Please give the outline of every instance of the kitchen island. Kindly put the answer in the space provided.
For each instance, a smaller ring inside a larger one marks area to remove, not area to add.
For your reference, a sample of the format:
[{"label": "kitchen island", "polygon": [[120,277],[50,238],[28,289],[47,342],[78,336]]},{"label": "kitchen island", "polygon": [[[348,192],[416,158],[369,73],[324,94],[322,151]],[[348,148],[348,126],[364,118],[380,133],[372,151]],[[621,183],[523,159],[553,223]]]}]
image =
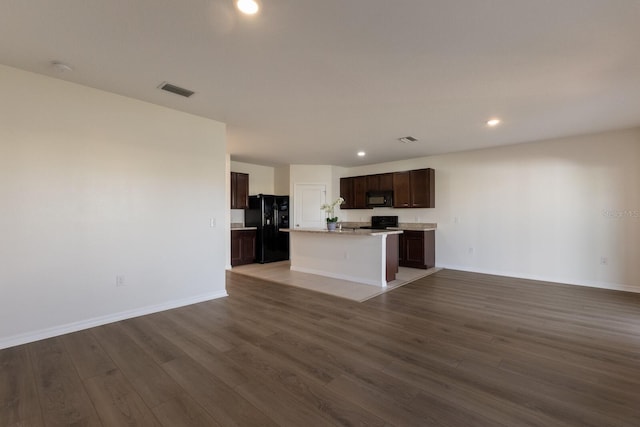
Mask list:
[{"label": "kitchen island", "polygon": [[281,229],[290,233],[290,252],[291,270],[351,281],[384,288],[390,282],[394,280],[398,271],[398,235],[403,233],[399,230],[377,230],[347,229],[332,231],[324,229]]}]

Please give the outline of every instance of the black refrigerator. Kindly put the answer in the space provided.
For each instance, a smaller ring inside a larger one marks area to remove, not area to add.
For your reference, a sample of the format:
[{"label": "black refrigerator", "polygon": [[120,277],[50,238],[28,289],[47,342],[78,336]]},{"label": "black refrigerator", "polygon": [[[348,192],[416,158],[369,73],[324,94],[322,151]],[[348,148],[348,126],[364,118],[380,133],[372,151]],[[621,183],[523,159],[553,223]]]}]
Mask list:
[{"label": "black refrigerator", "polygon": [[289,260],[289,233],[279,231],[283,228],[289,228],[289,196],[261,195],[249,197],[249,208],[245,210],[245,226],[250,227],[257,227],[256,240],[256,262],[261,263]]}]

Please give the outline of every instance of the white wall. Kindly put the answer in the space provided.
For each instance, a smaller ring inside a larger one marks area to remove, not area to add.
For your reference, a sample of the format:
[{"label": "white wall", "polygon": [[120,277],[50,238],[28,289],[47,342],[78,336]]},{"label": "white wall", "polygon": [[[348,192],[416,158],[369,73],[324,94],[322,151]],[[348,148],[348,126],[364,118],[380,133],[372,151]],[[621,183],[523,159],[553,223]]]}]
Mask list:
[{"label": "white wall", "polygon": [[249,174],[249,195],[266,194],[274,194],[274,169],[273,167],[244,163],[235,161],[231,161],[230,166],[232,172],[246,173]]},{"label": "white wall", "polygon": [[290,165],[285,165],[274,168],[274,190],[275,194],[280,195],[290,195]]},{"label": "white wall", "polygon": [[[640,271],[637,267],[640,242],[640,129],[613,132],[430,157],[349,169],[341,176],[349,176],[430,167],[436,170],[436,209],[382,209],[341,211],[346,220],[356,221],[372,215],[397,214],[402,222],[437,222],[436,245],[437,265],[442,267],[576,284],[640,291]],[[608,265],[600,264],[604,256]]]},{"label": "white wall", "polygon": [[333,172],[334,167],[327,165],[290,165],[290,194],[293,195],[293,190],[296,184],[325,184],[327,189],[327,200],[333,192],[334,173]]},{"label": "white wall", "polygon": [[[145,313],[226,295],[224,270],[227,258],[228,208],[225,126],[221,123],[55,79],[0,66],[0,237],[0,348]],[[124,275],[124,286],[116,288],[116,275]],[[211,218],[216,218],[217,228],[210,227]]]}]

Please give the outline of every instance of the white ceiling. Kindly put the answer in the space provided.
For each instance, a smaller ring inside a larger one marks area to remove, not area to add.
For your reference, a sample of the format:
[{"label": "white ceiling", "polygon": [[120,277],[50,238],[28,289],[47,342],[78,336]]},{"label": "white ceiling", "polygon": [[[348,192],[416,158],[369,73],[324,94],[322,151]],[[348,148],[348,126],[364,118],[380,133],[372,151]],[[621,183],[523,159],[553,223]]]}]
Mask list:
[{"label": "white ceiling", "polygon": [[[0,63],[86,85],[228,123],[231,159],[260,164],[329,164],[350,166],[622,128],[640,126],[640,0],[262,0],[262,12],[252,19],[238,14],[229,0],[0,0]],[[164,80],[197,92],[189,100],[156,89]],[[69,63],[75,71],[61,74],[50,66],[53,59]],[[497,128],[487,128],[484,121],[497,115],[504,123]],[[416,144],[400,144],[396,138],[409,135],[420,139]],[[364,160],[356,157],[358,149],[368,152]]]}]

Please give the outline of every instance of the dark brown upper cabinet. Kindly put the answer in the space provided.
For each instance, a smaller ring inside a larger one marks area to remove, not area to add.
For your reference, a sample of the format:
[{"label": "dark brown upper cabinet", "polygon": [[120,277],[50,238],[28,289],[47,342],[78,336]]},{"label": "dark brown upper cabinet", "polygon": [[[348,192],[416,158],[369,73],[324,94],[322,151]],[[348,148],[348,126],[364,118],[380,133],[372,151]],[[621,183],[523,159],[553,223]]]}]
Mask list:
[{"label": "dark brown upper cabinet", "polygon": [[248,209],[249,184],[249,175],[244,173],[231,172],[231,209]]},{"label": "dark brown upper cabinet", "polygon": [[346,200],[340,209],[367,209],[366,202],[366,193],[372,191],[394,191],[394,208],[431,208],[435,206],[434,179],[434,169],[421,169],[411,171],[377,174],[364,176],[346,177],[340,179],[340,195]]},{"label": "dark brown upper cabinet", "polygon": [[367,176],[360,176],[356,177],[348,177],[340,179],[340,196],[344,198],[345,202],[339,207],[342,209],[366,209]]},{"label": "dark brown upper cabinet", "polygon": [[410,171],[404,172],[397,172],[393,173],[393,189],[394,193],[393,198],[394,207],[398,208],[401,207],[410,207],[411,201],[411,184]]},{"label": "dark brown upper cabinet", "polygon": [[394,172],[393,177],[394,203],[395,208],[435,208],[435,174],[433,169],[428,168],[401,172]]},{"label": "dark brown upper cabinet", "polygon": [[367,176],[359,176],[353,178],[354,208],[357,209],[367,209],[366,203],[367,181]]},{"label": "dark brown upper cabinet", "polygon": [[366,176],[367,182],[367,192],[374,191],[393,191],[393,173],[386,173],[384,174],[380,174],[370,175]]},{"label": "dark brown upper cabinet", "polygon": [[344,203],[340,207],[340,209],[354,209],[354,200],[353,181],[353,177],[340,178],[340,196],[344,199]]}]

